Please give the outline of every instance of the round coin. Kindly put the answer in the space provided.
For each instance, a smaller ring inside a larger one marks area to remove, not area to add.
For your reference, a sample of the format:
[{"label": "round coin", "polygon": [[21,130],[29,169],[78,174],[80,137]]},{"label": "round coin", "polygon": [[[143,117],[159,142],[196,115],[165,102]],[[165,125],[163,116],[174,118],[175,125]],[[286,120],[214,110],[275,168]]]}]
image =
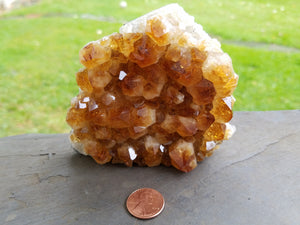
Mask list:
[{"label": "round coin", "polygon": [[137,190],[130,194],[127,200],[126,205],[129,212],[135,217],[141,219],[148,219],[153,218],[160,214],[162,211],[164,207],[165,203],[163,196],[157,191],[153,189],[149,188],[142,188]]}]

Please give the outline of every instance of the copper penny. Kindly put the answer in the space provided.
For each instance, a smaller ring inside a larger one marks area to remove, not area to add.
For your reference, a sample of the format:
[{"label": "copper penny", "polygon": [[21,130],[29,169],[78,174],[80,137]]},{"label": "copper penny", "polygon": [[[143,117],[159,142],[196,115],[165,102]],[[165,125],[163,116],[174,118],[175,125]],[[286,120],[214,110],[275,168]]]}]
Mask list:
[{"label": "copper penny", "polygon": [[153,218],[160,214],[162,211],[164,207],[165,203],[163,196],[157,191],[153,189],[149,188],[142,188],[137,190],[130,194],[127,200],[126,205],[128,210],[133,216],[138,218],[141,219],[148,219]]}]

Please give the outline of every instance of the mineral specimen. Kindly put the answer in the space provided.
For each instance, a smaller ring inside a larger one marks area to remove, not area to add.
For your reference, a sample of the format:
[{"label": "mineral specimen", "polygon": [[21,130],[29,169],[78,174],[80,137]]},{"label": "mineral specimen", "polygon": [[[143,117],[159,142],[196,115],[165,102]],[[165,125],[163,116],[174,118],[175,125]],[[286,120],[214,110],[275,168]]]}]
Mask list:
[{"label": "mineral specimen", "polygon": [[177,4],[171,4],[143,16],[122,26],[119,33],[114,33],[99,40],[90,42],[80,50],[80,60],[84,67],[76,75],[76,80],[80,90],[78,95],[72,99],[66,120],[72,129],[70,139],[73,147],[82,154],[90,155],[98,164],[111,163],[122,163],[129,167],[133,165],[146,166],[171,165],[184,172],[189,172],[197,166],[197,161],[201,161],[212,153],[224,139],[228,139],[234,131],[234,127],[228,123],[232,117],[232,107],[235,100],[232,94],[238,82],[238,78],[233,69],[230,57],[222,51],[218,41],[209,37],[199,24],[195,23],[193,17],[189,15]]}]

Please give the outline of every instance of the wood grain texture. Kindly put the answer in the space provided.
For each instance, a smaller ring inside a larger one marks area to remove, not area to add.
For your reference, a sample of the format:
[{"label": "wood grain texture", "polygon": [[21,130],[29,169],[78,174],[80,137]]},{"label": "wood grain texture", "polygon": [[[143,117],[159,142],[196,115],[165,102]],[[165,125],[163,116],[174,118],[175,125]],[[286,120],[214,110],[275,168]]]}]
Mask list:
[{"label": "wood grain texture", "polygon": [[[30,134],[0,138],[0,224],[103,224],[107,225],[124,224],[155,224],[159,225],[204,224],[300,224],[300,165],[299,161],[300,153],[300,110],[292,111],[246,112],[236,112],[232,124],[236,124],[237,132],[229,141],[225,141],[213,156],[198,164],[196,169],[187,174],[180,172],[175,169],[161,166],[152,168],[140,167],[127,168],[120,165],[98,165],[89,157],[79,155],[71,149],[67,134],[48,135],[38,134]],[[143,187],[154,188],[164,195],[166,203],[163,213],[154,219],[146,221],[137,220],[128,213],[125,206],[125,202],[129,194],[134,190]]]}]

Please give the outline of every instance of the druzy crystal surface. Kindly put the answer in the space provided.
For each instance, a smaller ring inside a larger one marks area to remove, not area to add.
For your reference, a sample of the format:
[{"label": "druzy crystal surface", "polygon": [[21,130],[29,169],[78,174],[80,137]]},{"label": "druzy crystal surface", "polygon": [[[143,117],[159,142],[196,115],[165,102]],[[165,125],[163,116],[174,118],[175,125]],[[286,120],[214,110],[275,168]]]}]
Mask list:
[{"label": "druzy crystal surface", "polygon": [[177,4],[171,4],[143,16],[122,26],[119,33],[114,33],[99,40],[90,42],[80,50],[80,61],[84,67],[76,75],[76,80],[79,87],[79,93],[71,102],[71,106],[68,111],[66,121],[72,128],[70,139],[73,147],[82,154],[89,155],[99,164],[111,162],[124,164],[129,167],[135,164],[141,166],[157,166],[161,164],[174,167],[185,172],[189,172],[197,166],[197,161],[201,161],[212,153],[224,139],[228,139],[234,131],[234,127],[228,123],[232,117],[232,107],[235,100],[232,94],[238,82],[238,77],[233,70],[231,58],[222,51],[218,41],[209,37],[199,24],[195,23],[193,17],[189,15]]}]

